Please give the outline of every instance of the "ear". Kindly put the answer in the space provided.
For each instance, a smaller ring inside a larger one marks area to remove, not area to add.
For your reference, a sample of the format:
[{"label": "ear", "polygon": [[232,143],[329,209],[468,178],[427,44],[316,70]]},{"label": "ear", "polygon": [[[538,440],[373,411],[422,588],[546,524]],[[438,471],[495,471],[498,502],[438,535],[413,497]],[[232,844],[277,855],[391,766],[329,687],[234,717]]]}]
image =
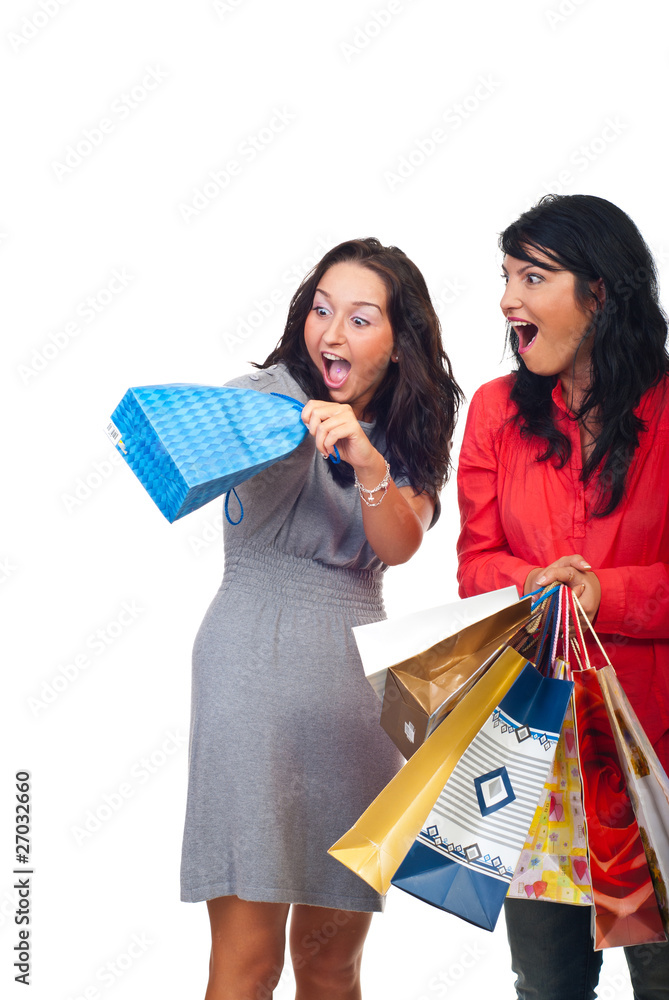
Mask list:
[{"label": "ear", "polygon": [[603,309],[606,299],[606,292],[604,283],[602,278],[600,278],[595,281],[590,283],[590,290],[593,297],[597,301],[599,310]]}]

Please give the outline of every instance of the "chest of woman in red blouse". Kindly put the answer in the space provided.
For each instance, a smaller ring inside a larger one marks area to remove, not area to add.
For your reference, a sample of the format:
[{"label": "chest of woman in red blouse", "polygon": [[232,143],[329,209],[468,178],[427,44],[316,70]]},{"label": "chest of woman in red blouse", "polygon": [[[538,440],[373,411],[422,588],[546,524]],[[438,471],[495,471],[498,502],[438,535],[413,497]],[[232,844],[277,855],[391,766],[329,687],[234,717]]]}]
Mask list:
[{"label": "chest of woman in red blouse", "polygon": [[[499,511],[505,534],[515,553],[533,563],[548,563],[559,557],[570,544],[595,566],[646,565],[669,557],[669,379],[665,378],[660,385],[648,391],[637,411],[647,425],[628,472],[625,497],[619,506],[605,518],[593,518],[591,513],[596,497],[595,480],[585,484],[580,479],[583,459],[578,425],[567,413],[558,381],[553,394],[553,404],[560,429],[569,437],[572,447],[571,457],[562,468],[557,468],[553,459],[543,462],[535,461],[543,450],[543,443],[535,438],[522,436],[513,418],[515,405],[507,402],[505,417],[495,436],[499,462],[497,484]],[[507,400],[511,378],[499,381],[508,383]]]}]

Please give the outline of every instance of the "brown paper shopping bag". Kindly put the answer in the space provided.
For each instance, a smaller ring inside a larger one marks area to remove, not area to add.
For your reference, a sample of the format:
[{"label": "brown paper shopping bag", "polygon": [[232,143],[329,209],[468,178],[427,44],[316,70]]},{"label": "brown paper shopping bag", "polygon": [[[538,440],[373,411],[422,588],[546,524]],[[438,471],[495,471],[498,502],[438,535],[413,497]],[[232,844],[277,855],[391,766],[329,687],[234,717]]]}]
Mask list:
[{"label": "brown paper shopping bag", "polygon": [[492,663],[498,651],[530,617],[531,598],[526,598],[460,630],[433,645],[429,648],[390,667],[387,671],[381,719],[381,724],[405,757],[409,758],[471,689]]}]

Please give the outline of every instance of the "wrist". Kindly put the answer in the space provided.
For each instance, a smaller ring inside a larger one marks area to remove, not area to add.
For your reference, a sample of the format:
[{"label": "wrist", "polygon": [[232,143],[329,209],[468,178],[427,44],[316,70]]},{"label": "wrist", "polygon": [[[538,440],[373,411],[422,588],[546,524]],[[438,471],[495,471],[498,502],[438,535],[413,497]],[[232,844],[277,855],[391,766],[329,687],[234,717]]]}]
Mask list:
[{"label": "wrist", "polygon": [[362,487],[371,489],[379,483],[384,476],[386,471],[386,462],[384,458],[378,450],[373,449],[368,460],[363,463],[356,463],[353,468],[356,476]]},{"label": "wrist", "polygon": [[523,596],[528,594],[537,589],[535,582],[541,571],[541,567],[533,567],[527,575],[523,587]]},{"label": "wrist", "polygon": [[354,481],[359,493],[361,501],[366,507],[376,507],[380,505],[386,494],[391,481],[389,463],[381,456],[384,467],[383,477],[372,484],[368,479],[369,486],[359,479],[357,471],[355,471],[355,476]]}]

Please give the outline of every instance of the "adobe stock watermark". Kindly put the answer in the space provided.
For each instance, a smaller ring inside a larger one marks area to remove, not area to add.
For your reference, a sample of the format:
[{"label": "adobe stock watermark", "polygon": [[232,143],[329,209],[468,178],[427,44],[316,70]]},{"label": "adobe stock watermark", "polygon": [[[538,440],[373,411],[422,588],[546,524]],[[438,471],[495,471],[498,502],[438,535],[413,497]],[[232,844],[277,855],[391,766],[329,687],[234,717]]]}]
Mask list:
[{"label": "adobe stock watermark", "polygon": [[0,557],[0,585],[6,584],[8,580],[14,576],[18,568],[9,555],[4,556]]},{"label": "adobe stock watermark", "polygon": [[69,994],[66,1000],[99,1000],[103,995],[99,983],[106,990],[116,985],[148,951],[156,943],[146,931],[132,933],[122,950],[111,959],[100,965],[95,972],[94,981],[75,993]]},{"label": "adobe stock watermark", "polygon": [[23,17],[20,24],[15,30],[8,33],[7,38],[11,47],[16,54],[20,51],[42,32],[45,27],[59,14],[62,8],[68,4],[71,0],[41,0],[31,14]]},{"label": "adobe stock watermark", "polygon": [[591,139],[572,150],[568,156],[564,167],[559,169],[554,179],[547,181],[542,180],[542,189],[535,197],[535,202],[544,195],[548,193],[562,194],[594,163],[602,157],[630,126],[616,114],[614,117],[607,117],[601,130]]},{"label": "adobe stock watermark", "polygon": [[135,277],[126,267],[113,269],[110,276],[105,283],[92,294],[85,297],[74,308],[74,317],[65,323],[57,330],[49,334],[47,340],[38,347],[32,347],[30,360],[18,365],[17,370],[25,386],[44,371],[58,358],[85,329],[104,313],[117,298],[132,282]]},{"label": "adobe stock watermark", "polygon": [[112,618],[86,636],[81,649],[66,662],[58,666],[48,679],[43,680],[38,690],[27,698],[27,705],[34,717],[38,717],[53,704],[79,680],[81,676],[123,636],[144,613],[144,609],[133,599],[123,601]]},{"label": "adobe stock watermark", "polygon": [[237,10],[247,2],[247,0],[212,0],[212,7],[219,19],[223,19],[227,14],[235,12]]},{"label": "adobe stock watermark", "polygon": [[649,247],[653,256],[655,262],[658,266],[662,266],[669,261],[669,251],[664,248],[664,246],[649,243]]},{"label": "adobe stock watermark", "polygon": [[198,532],[189,534],[187,540],[193,554],[199,556],[215,542],[219,542],[222,538],[224,526],[224,516],[222,506],[216,515],[206,520]]},{"label": "adobe stock watermark", "polygon": [[349,63],[368,48],[370,44],[384,32],[390,25],[396,21],[397,16],[406,11],[417,0],[390,0],[384,7],[370,10],[364,22],[357,23],[349,40],[339,42],[339,49],[347,63]]},{"label": "adobe stock watermark", "polygon": [[188,746],[188,734],[170,730],[165,735],[159,746],[133,763],[129,770],[126,778],[118,783],[112,790],[104,793],[99,802],[87,810],[80,822],[70,827],[70,832],[76,844],[80,847],[87,842],[108,823],[124,806],[129,801],[135,797],[136,792],[147,784],[179,751]]},{"label": "adobe stock watermark", "polygon": [[84,128],[79,138],[67,146],[61,159],[51,161],[51,167],[59,182],[70,175],[98,149],[104,144],[108,137],[116,131],[119,124],[128,119],[137,108],[144,104],[148,97],[160,87],[168,77],[167,73],[158,66],[147,66],[140,80],[113,100],[106,114],[92,126]]},{"label": "adobe stock watermark", "polygon": [[265,322],[279,311],[283,311],[288,304],[291,296],[301,280],[315,265],[332,245],[332,240],[319,237],[315,245],[307,256],[283,270],[278,283],[272,288],[260,297],[255,299],[233,324],[233,329],[222,332],[222,339],[230,354],[235,354],[238,347],[246,342],[263,326]]},{"label": "adobe stock watermark", "polygon": [[474,942],[466,944],[455,961],[431,977],[416,1000],[434,1000],[434,998],[447,996],[452,990],[459,991],[463,982],[474,968],[487,957],[487,951]]},{"label": "adobe stock watermark", "polygon": [[88,471],[77,477],[71,488],[71,492],[62,492],[60,496],[61,501],[69,516],[75,511],[80,509],[87,500],[91,498],[102,485],[110,479],[116,468],[124,464],[124,459],[116,449],[112,448],[107,452],[105,457],[93,463],[93,467]]},{"label": "adobe stock watermark", "polygon": [[242,172],[273,144],[277,137],[283,133],[296,119],[296,115],[284,105],[280,107],[274,107],[266,124],[255,132],[246,136],[238,145],[233,156],[220,166],[209,171],[206,180],[193,190],[189,199],[179,202],[177,207],[183,221],[188,224],[196,218],[220,196]]},{"label": "adobe stock watermark", "polygon": [[440,116],[444,124],[435,126],[428,134],[415,140],[411,148],[399,156],[393,168],[384,172],[384,178],[391,192],[411,178],[422,165],[439,151],[451,136],[462,128],[501,87],[501,83],[490,74],[479,76],[478,81],[468,93],[457,102],[447,107]]},{"label": "adobe stock watermark", "polygon": [[14,927],[14,919],[16,908],[16,895],[13,889],[7,889],[4,894],[0,899],[0,931],[8,922]]},{"label": "adobe stock watermark", "polygon": [[567,20],[580,8],[588,1],[586,0],[560,0],[560,3],[555,7],[545,11],[546,18],[552,30],[561,25]]},{"label": "adobe stock watermark", "polygon": [[438,313],[443,312],[446,308],[454,303],[461,295],[467,291],[467,286],[462,283],[456,278],[446,278],[441,285],[438,292],[432,296],[432,302],[435,309]]}]

